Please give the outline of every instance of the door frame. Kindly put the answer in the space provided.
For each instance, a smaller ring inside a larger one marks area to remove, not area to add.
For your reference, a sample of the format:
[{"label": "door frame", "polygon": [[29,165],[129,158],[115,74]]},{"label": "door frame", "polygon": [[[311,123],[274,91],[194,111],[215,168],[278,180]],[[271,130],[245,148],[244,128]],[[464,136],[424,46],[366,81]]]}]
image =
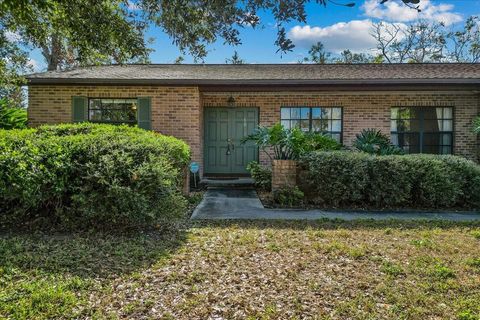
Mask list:
[{"label": "door frame", "polygon": [[[256,127],[258,127],[260,123],[260,111],[259,107],[255,106],[227,107],[229,106],[204,106],[203,109],[203,157],[202,155],[204,165],[203,172],[203,176],[208,177],[247,177],[251,175],[248,173],[222,173],[208,172],[206,162],[207,164],[207,142],[206,138],[207,130],[207,118],[205,115],[207,109],[226,109],[230,110],[247,109],[256,109],[257,120]],[[260,150],[258,149],[255,161],[259,161]]]}]

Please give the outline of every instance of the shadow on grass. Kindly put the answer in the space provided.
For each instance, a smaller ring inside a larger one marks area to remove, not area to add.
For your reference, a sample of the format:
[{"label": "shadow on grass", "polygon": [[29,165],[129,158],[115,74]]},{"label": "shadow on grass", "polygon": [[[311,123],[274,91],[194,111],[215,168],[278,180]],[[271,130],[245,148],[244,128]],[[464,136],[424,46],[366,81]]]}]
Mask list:
[{"label": "shadow on grass", "polygon": [[204,227],[223,228],[232,227],[250,229],[290,229],[294,230],[317,229],[331,230],[340,229],[359,230],[364,229],[368,229],[372,230],[377,229],[431,229],[476,228],[480,228],[480,220],[472,221],[457,221],[435,220],[376,220],[372,219],[358,220],[354,220],[350,221],[337,219],[321,219],[319,220],[228,220],[202,220],[192,221],[191,226],[200,228]]},{"label": "shadow on grass", "polygon": [[186,241],[186,230],[169,230],[167,231],[131,232],[127,234],[89,233],[73,233],[67,234],[35,233],[31,234],[14,232],[0,234],[0,270],[8,270],[17,269],[23,272],[38,271],[49,274],[68,274],[85,278],[110,278],[140,270],[166,258]]}]

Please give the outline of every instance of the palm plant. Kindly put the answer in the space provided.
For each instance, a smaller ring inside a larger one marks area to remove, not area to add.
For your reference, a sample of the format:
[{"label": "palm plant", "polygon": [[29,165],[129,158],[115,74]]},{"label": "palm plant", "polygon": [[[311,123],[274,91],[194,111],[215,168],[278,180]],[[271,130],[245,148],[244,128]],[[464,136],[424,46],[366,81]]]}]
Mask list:
[{"label": "palm plant", "polygon": [[266,153],[271,160],[295,160],[299,158],[301,154],[317,150],[337,150],[341,148],[341,146],[338,142],[331,138],[317,133],[306,133],[298,128],[287,129],[280,124],[276,124],[271,127],[260,127],[253,133],[243,138],[242,143],[249,141],[251,141],[258,145],[261,150]]},{"label": "palm plant", "polygon": [[0,102],[0,129],[21,129],[26,128],[27,124],[27,112],[25,109],[14,107],[8,107],[6,102],[3,98]]},{"label": "palm plant", "polygon": [[480,116],[478,117],[474,120],[474,132],[479,133],[480,133]]},{"label": "palm plant", "polygon": [[381,155],[400,154],[404,154],[403,150],[394,145],[390,141],[390,139],[379,130],[373,129],[364,129],[361,133],[356,135],[356,139],[353,144],[353,145],[357,150],[371,154]]}]

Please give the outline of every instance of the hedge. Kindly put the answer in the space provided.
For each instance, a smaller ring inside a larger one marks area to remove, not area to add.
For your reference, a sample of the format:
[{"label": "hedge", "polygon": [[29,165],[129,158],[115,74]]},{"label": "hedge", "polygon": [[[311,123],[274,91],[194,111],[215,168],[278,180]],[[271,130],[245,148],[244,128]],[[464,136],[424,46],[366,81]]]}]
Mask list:
[{"label": "hedge", "polygon": [[41,127],[37,129],[15,130],[0,130],[0,200],[2,204],[0,223],[23,223],[41,219],[55,222],[65,226],[110,226],[147,224],[170,219],[180,215],[185,209],[185,200],[181,193],[183,169],[188,163],[190,156],[188,147],[183,141],[133,127],[93,124],[86,123]]},{"label": "hedge", "polygon": [[300,176],[300,185],[309,201],[327,206],[344,207],[395,208],[458,208],[465,209],[480,208],[480,166],[472,161],[456,156],[416,155],[400,155],[378,156],[361,153],[341,152],[321,152],[311,153],[303,157],[302,165],[305,170]]}]

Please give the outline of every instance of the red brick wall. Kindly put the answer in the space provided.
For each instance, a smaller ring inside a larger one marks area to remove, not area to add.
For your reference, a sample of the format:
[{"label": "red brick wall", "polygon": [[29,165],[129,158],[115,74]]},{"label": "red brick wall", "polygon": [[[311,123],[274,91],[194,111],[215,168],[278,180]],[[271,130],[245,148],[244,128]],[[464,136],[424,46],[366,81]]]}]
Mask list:
[{"label": "red brick wall", "polygon": [[[454,106],[455,120],[454,153],[473,159],[477,159],[478,142],[477,137],[472,131],[472,119],[479,114],[479,95],[471,92],[344,92],[291,92],[202,92],[202,102],[204,106],[225,106],[227,100],[232,94],[235,99],[237,106],[254,106],[259,108],[260,112],[259,117],[260,125],[268,126],[280,121],[280,106],[335,106],[343,108],[343,141],[345,145],[350,146],[355,138],[355,135],[365,128],[377,128],[390,136],[390,108],[396,106]],[[264,164],[268,159],[263,154],[260,159]]]},{"label": "red brick wall", "polygon": [[[471,92],[375,92],[371,91],[361,92],[304,92],[298,91],[272,92],[200,92],[197,87],[137,86],[70,86],[30,85],[29,90],[29,121],[32,126],[47,123],[71,122],[71,96],[134,98],[140,96],[152,97],[152,124],[155,131],[185,140],[192,147],[192,159],[203,165],[203,108],[215,106],[226,106],[228,97],[232,94],[236,101],[236,106],[258,107],[260,111],[259,117],[261,125],[271,125],[280,121],[280,106],[336,106],[343,107],[343,142],[350,146],[356,134],[365,128],[378,128],[388,135],[390,131],[390,108],[394,106],[453,106],[455,114],[455,153],[473,159],[477,159],[478,139],[471,129],[472,119],[479,114],[479,95]],[[267,158],[262,154],[261,161],[267,163]]]},{"label": "red brick wall", "polygon": [[184,140],[190,145],[192,153],[192,159],[201,163],[203,158],[201,154],[203,133],[202,129],[202,119],[200,97],[198,87],[176,87],[154,86],[53,86],[31,85],[28,92],[29,98],[28,116],[30,125],[35,126],[42,124],[64,123],[72,121],[71,108],[71,96],[101,97],[110,98],[134,98],[142,96],[152,98],[152,129],[166,135],[171,135]]}]

